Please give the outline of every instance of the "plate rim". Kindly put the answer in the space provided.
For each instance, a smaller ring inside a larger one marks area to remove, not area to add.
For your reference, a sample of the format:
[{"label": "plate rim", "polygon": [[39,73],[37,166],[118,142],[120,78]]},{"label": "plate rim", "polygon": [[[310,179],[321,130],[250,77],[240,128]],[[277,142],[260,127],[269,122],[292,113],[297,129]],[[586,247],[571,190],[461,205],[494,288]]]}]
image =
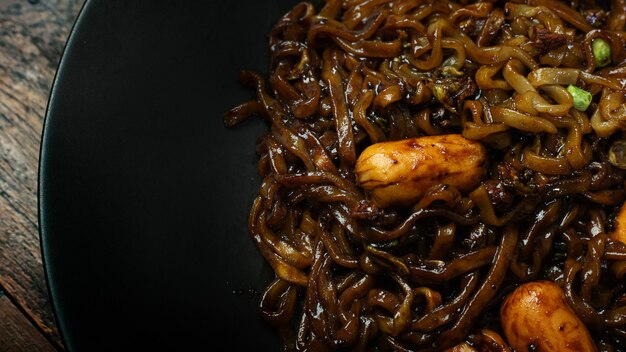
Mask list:
[{"label": "plate rim", "polygon": [[58,94],[59,86],[63,85],[64,73],[67,69],[67,57],[75,44],[77,34],[84,23],[85,14],[92,5],[93,0],[84,0],[72,23],[61,53],[50,88],[43,119],[40,137],[37,174],[37,209],[38,231],[41,258],[46,288],[54,320],[64,348],[68,351],[72,351],[73,347],[66,328],[59,303],[57,292],[51,271],[53,266],[50,260],[47,212],[47,195],[44,185],[47,165],[49,164],[48,156],[50,145],[50,121],[59,117],[55,115],[55,105]]}]

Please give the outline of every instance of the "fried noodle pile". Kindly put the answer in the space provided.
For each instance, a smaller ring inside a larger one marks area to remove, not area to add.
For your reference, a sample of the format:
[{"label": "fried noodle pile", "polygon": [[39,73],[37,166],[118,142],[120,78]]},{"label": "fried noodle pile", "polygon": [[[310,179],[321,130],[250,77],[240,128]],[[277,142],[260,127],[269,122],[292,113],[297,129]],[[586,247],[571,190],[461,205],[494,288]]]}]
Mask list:
[{"label": "fried noodle pile", "polygon": [[[523,1],[329,0],[318,6],[305,2],[296,5],[276,23],[269,35],[270,63],[267,78],[258,72],[241,71],[240,81],[256,90],[256,98],[242,103],[225,114],[224,123],[229,128],[254,115],[264,117],[270,130],[258,140],[259,174],[264,179],[249,215],[249,234],[277,276],[264,290],[259,306],[262,316],[279,331],[286,350],[309,351],[343,350],[368,351],[444,350],[464,343],[483,350],[487,340],[506,350],[499,313],[503,299],[522,283],[540,280],[554,282],[563,290],[567,302],[589,331],[598,351],[626,351],[626,245],[614,235],[617,215],[625,199],[626,141],[626,2],[614,0],[604,8],[591,1],[527,0]],[[358,157],[370,144],[452,134],[480,143],[487,152],[484,176],[470,191],[461,191],[454,184],[435,183],[409,204],[380,204],[359,181]],[[600,49],[610,50],[608,57],[600,58]]]}]

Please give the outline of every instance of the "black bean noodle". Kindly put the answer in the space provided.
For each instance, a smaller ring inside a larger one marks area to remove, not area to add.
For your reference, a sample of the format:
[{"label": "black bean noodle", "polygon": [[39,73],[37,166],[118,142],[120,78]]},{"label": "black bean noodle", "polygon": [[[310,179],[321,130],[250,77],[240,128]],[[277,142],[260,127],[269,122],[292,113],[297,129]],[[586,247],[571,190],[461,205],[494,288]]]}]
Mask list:
[{"label": "black bean noodle", "polygon": [[[264,180],[249,215],[249,233],[276,275],[261,297],[260,312],[279,331],[286,351],[323,351],[330,350],[379,351],[444,350],[465,342],[484,351],[486,343],[506,350],[497,312],[504,297],[522,282],[552,280],[564,290],[568,303],[588,328],[599,351],[626,351],[626,244],[610,235],[625,197],[626,154],[620,150],[626,128],[626,0],[601,4],[588,0],[525,0],[472,2],[468,0],[328,0],[319,6],[304,2],[295,6],[277,22],[269,34],[270,64],[268,77],[252,71],[241,71],[240,82],[256,89],[256,97],[226,112],[224,123],[230,127],[256,114],[265,118],[271,129],[258,141],[259,173]],[[361,152],[374,143],[457,133],[486,147],[488,158],[487,171],[478,186],[466,193],[448,184],[437,184],[411,205],[380,206],[358,182],[354,167]],[[593,97],[586,109],[576,109],[568,85],[578,86]],[[594,40],[600,38],[610,47],[610,64],[601,67],[594,51]]]}]

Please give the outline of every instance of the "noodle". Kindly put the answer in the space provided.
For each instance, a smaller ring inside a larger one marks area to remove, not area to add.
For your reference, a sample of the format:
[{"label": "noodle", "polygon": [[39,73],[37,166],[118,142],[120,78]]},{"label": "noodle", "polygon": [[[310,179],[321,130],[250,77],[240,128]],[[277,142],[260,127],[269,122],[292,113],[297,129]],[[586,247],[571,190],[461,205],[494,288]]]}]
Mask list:
[{"label": "noodle", "polygon": [[[626,156],[613,147],[626,138],[626,0],[612,0],[604,10],[591,1],[523,0],[474,2],[467,0],[326,0],[320,7],[303,1],[277,21],[269,36],[270,66],[267,78],[256,72],[241,71],[240,82],[255,89],[257,98],[243,102],[223,115],[225,126],[232,127],[255,115],[263,117],[271,128],[258,142],[259,174],[264,179],[249,214],[248,227],[252,239],[276,275],[259,300],[261,316],[278,330],[286,351],[412,351],[417,350],[440,351],[459,346],[472,349],[510,350],[497,314],[505,296],[524,282],[542,280],[554,282],[563,290],[565,300],[591,334],[598,351],[626,351],[626,244],[612,236],[617,215],[625,199]],[[369,146],[376,143],[456,133],[487,148],[484,177],[467,192],[443,181],[435,182],[410,204],[379,203],[358,179],[359,156]],[[597,43],[606,44],[608,66],[599,60]],[[571,85],[591,97],[582,106]]]}]

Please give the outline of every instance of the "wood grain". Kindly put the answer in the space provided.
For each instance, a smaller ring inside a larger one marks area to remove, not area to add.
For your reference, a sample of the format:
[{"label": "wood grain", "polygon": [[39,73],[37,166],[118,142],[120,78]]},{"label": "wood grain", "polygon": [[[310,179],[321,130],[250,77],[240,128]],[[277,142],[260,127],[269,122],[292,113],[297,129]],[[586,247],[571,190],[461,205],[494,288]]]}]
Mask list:
[{"label": "wood grain", "polygon": [[12,303],[0,290],[0,344],[2,351],[7,352],[37,351],[41,352],[56,351],[53,346]]},{"label": "wood grain", "polygon": [[[34,0],[0,0],[0,289],[5,292],[0,299],[0,322],[4,321],[3,317],[12,319],[8,324],[18,330],[26,331],[29,323],[57,349],[63,350],[61,339],[55,324],[47,292],[40,251],[37,214],[37,168],[42,124],[49,93],[57,65],[73,22],[83,1],[67,0],[38,1]],[[0,347],[7,348],[2,338],[6,337],[0,333]],[[17,346],[9,351],[19,350],[19,336],[15,335]],[[24,315],[22,320],[17,317],[18,312]],[[24,350],[39,351],[38,347]]]}]

